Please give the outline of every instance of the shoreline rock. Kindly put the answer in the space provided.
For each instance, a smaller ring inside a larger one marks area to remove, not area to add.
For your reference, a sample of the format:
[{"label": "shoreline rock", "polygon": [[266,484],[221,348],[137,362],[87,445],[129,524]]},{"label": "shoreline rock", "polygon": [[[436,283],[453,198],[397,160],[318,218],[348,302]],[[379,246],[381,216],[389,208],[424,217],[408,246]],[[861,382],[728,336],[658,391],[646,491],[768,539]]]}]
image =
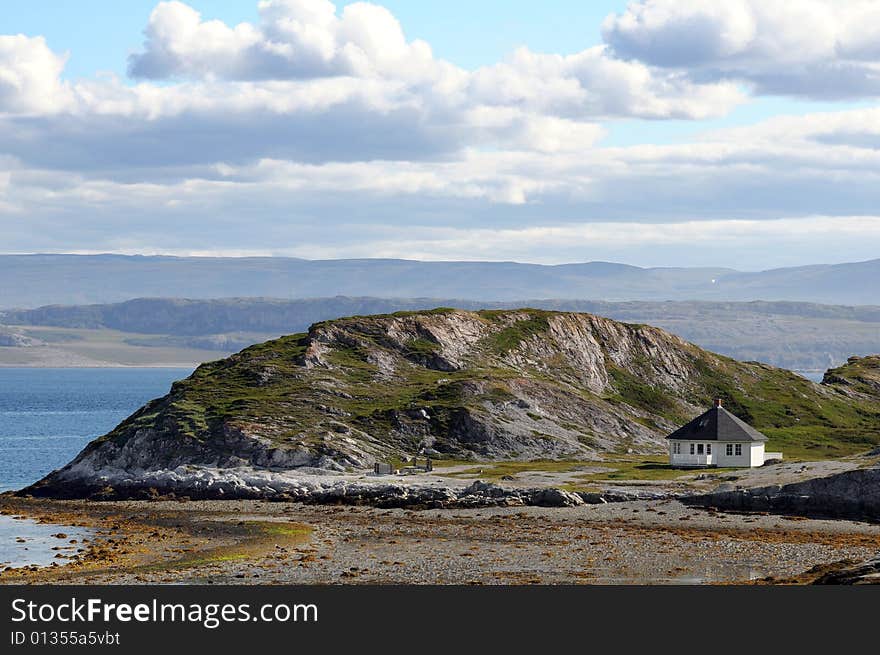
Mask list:
[{"label": "shoreline rock", "polygon": [[208,467],[180,466],[174,469],[141,472],[136,475],[123,471],[104,471],[87,479],[70,476],[54,479],[52,484],[41,482],[21,490],[16,494],[57,498],[103,500],[178,498],[198,500],[225,499],[253,499],[301,502],[311,504],[336,504],[369,505],[381,508],[450,508],[506,506],[569,507],[588,504],[671,498],[677,494],[641,490],[635,491],[611,489],[600,492],[572,492],[556,488],[512,488],[478,480],[467,486],[455,486],[437,478],[430,480],[354,480],[338,474],[317,475],[292,471],[279,472],[246,467],[221,469]]},{"label": "shoreline rock", "polygon": [[813,582],[814,585],[850,585],[873,584],[880,584],[880,556],[851,566],[847,566],[824,574]]},{"label": "shoreline rock", "polygon": [[680,499],[684,504],[747,512],[766,512],[822,518],[859,520],[880,522],[880,467],[848,471],[832,475],[784,485],[775,485],[743,489],[719,488],[707,494],[685,496]]}]

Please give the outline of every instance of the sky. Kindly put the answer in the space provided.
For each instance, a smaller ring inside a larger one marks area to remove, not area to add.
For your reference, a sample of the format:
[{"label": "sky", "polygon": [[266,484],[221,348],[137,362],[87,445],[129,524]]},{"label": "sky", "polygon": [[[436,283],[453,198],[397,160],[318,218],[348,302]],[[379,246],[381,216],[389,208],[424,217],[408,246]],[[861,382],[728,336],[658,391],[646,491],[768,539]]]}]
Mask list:
[{"label": "sky", "polygon": [[190,0],[186,2],[21,0],[2,4],[0,22],[0,252],[102,252],[192,255],[279,255],[309,258],[388,257],[433,260],[510,260],[550,264],[602,260],[645,266],[727,266],[746,270],[880,258],[880,0],[757,0],[525,1],[521,0],[342,2],[320,0]]}]

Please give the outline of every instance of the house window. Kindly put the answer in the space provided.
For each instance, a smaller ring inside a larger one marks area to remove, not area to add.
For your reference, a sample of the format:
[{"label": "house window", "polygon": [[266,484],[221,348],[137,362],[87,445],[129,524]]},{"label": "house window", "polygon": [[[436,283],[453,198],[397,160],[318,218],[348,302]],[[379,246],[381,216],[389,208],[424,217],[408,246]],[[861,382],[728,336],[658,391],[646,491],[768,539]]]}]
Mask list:
[{"label": "house window", "polygon": [[742,445],[740,444],[735,444],[735,452],[736,456],[741,456],[742,454]]},{"label": "house window", "polygon": [[702,444],[698,444],[697,447],[697,454],[702,455],[704,451],[704,445]]},{"label": "house window", "polygon": [[674,454],[680,454],[680,443],[673,443],[672,448],[673,455]]},{"label": "house window", "polygon": [[729,456],[733,456],[733,444],[726,444],[726,455]]},{"label": "house window", "polygon": [[706,453],[707,455],[711,455],[712,453],[712,448],[711,444],[706,444]]},{"label": "house window", "polygon": [[695,454],[695,444],[691,443],[690,446],[690,454],[693,455]]}]

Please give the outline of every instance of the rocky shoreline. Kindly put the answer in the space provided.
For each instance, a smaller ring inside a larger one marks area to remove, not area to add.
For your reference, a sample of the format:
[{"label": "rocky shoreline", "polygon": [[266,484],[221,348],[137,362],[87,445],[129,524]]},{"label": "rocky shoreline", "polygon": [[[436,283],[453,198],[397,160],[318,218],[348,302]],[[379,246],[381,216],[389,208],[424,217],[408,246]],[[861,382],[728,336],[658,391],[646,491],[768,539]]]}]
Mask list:
[{"label": "rocky shoreline", "polygon": [[17,493],[21,496],[94,500],[98,501],[179,499],[202,500],[257,500],[324,505],[359,505],[380,508],[435,509],[497,507],[571,507],[619,502],[676,499],[690,506],[741,512],[880,522],[880,462],[871,460],[848,470],[828,463],[795,464],[743,474],[736,482],[724,481],[710,490],[712,474],[705,474],[686,484],[619,484],[607,481],[601,489],[572,489],[571,480],[564,477],[545,479],[513,479],[507,484],[457,477],[455,473],[438,470],[431,474],[380,476],[365,472],[344,472],[308,467],[274,469],[250,466],[227,467],[183,465],[174,468],[132,471],[108,468],[85,473],[77,467],[68,467],[35,484]]},{"label": "rocky shoreline", "polygon": [[808,584],[827,576],[840,575],[844,584],[874,582],[871,560],[880,552],[880,525],[838,520],[833,521],[721,512],[688,506],[674,500],[649,500],[566,507],[482,507],[418,510],[246,500],[175,500],[96,502],[84,500],[63,501],[0,495],[0,513],[23,515],[44,522],[87,526],[97,531],[87,553],[64,567],[28,567],[0,571],[0,584],[632,584]]},{"label": "rocky shoreline", "polygon": [[840,519],[880,522],[880,466],[875,465],[869,468],[858,469],[824,477],[813,478],[791,484],[762,486],[753,488],[737,489],[731,484],[723,484],[710,493],[692,495],[680,498],[684,504],[745,512],[768,512],[778,514]]},{"label": "rocky shoreline", "polygon": [[185,498],[193,500],[266,500],[331,505],[367,505],[379,508],[444,509],[452,508],[533,506],[540,507],[568,507],[640,500],[659,500],[677,497],[678,493],[648,489],[605,489],[597,492],[569,491],[554,487],[526,488],[509,487],[479,480],[470,482],[438,477],[412,480],[344,476],[317,470],[274,471],[247,467],[223,468],[183,466],[168,470],[145,471],[135,475],[121,471],[104,471],[85,482],[82,478],[74,477],[47,488],[38,483],[17,493],[22,496],[100,500],[156,500],[162,498]]}]

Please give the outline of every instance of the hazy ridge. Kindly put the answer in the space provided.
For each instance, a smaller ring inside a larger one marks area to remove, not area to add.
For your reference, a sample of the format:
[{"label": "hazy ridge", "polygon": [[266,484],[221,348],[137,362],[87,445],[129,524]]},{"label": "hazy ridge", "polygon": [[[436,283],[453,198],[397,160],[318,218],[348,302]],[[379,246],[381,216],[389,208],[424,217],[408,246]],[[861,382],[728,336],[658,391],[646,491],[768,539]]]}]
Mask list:
[{"label": "hazy ridge", "polygon": [[396,298],[454,298],[479,301],[507,301],[531,298],[630,300],[712,300],[719,301],[782,300],[837,304],[880,304],[880,259],[864,262],[774,269],[760,272],[743,272],[725,268],[641,268],[622,264],[595,262],[549,266],[506,262],[430,262],[378,259],[316,261],[278,257],[232,258],[102,255],[0,255],[0,277],[4,282],[0,297],[0,308],[31,308],[51,304],[113,303],[141,297],[223,298],[234,297],[316,298],[339,295]]},{"label": "hazy ridge", "polygon": [[[742,360],[756,360],[791,369],[821,371],[844,362],[849,356],[880,353],[880,306],[847,306],[792,302],[628,301],[553,300],[475,301],[458,298],[413,298],[336,297],[290,300],[259,298],[240,298],[201,300],[167,299],[138,299],[121,303],[85,306],[50,306],[36,309],[0,312],[0,336],[8,346],[49,338],[46,330],[29,330],[26,326],[119,331],[128,346],[188,349],[200,360],[216,358],[212,351],[225,354],[269,338],[304,331],[312,323],[347,316],[427,309],[443,306],[474,310],[524,307],[592,313],[631,323],[644,323],[663,328],[705,348]],[[54,342],[55,348],[74,347],[76,342]]]}]

